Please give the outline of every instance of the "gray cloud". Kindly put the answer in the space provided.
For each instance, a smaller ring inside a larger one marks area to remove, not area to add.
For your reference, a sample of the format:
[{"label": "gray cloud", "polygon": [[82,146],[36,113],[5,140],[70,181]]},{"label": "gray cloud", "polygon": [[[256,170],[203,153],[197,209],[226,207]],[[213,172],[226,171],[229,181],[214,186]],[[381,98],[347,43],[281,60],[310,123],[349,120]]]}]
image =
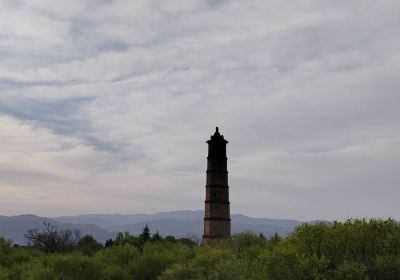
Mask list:
[{"label": "gray cloud", "polygon": [[[4,214],[21,212],[20,204],[30,205],[26,211],[45,215],[58,210],[62,214],[89,212],[145,212],[202,207],[206,148],[205,141],[217,124],[229,141],[229,158],[232,210],[257,216],[307,219],[344,218],[350,216],[398,216],[399,206],[392,198],[398,195],[399,175],[395,172],[400,160],[398,149],[400,136],[399,79],[400,66],[399,3],[393,0],[377,1],[256,1],[246,2],[233,0],[217,1],[77,1],[3,1],[0,5],[0,127],[0,152],[4,155],[0,162],[0,204],[5,205]],[[65,199],[71,207],[53,209],[53,202]],[[14,191],[22,188],[32,199]],[[46,199],[39,195],[46,192]]]}]

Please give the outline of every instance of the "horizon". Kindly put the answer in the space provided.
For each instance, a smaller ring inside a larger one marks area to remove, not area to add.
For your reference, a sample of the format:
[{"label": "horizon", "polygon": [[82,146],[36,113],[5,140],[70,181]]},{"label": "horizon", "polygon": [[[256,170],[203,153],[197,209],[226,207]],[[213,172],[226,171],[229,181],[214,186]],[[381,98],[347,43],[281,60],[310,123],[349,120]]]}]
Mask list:
[{"label": "horizon", "polygon": [[33,213],[40,216],[72,216],[81,213],[151,213],[168,212],[177,209],[204,209],[208,139],[217,125],[228,142],[227,149],[231,211],[253,217],[306,221],[315,220],[342,220],[353,217],[390,217],[400,221],[400,171],[400,94],[400,26],[400,1],[362,2],[351,0],[346,2],[309,0],[301,2],[257,0],[251,3],[229,0],[194,0],[165,2],[160,0],[108,1],[71,0],[55,2],[45,1],[1,1],[0,6],[0,139],[0,215],[10,216],[20,213]]},{"label": "horizon", "polygon": [[[193,210],[183,209],[181,210],[176,210],[156,212],[152,212],[144,213],[146,212],[130,213],[83,213],[71,215],[66,215],[48,216],[38,215],[34,213],[24,213],[12,215],[0,215],[1,216],[10,217],[25,216],[32,215],[37,217],[53,219],[53,218],[72,217],[84,216],[97,215],[118,215],[123,216],[144,215],[148,215],[148,216],[166,213],[183,212],[187,211],[194,212],[203,212],[204,214],[204,209]],[[362,219],[369,220],[383,220],[392,219],[396,221],[400,221],[393,216],[379,217],[363,216],[351,217],[328,219],[321,219],[315,218],[313,219],[303,220],[287,217],[278,218],[266,216],[256,216],[250,215],[243,213],[237,213],[231,213],[231,216],[238,215],[244,216],[250,218],[260,219],[277,220],[282,220],[295,221],[303,223],[319,221],[324,221],[331,222],[336,221],[343,222],[347,220],[355,219],[364,220]]]}]

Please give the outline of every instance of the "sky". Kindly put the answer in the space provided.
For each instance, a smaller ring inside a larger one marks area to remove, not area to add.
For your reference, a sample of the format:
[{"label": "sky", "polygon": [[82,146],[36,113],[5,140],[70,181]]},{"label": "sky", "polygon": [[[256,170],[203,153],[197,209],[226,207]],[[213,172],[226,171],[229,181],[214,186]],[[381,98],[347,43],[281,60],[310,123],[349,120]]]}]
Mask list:
[{"label": "sky", "polygon": [[258,217],[307,220],[320,219],[343,219],[351,217],[400,217],[400,0],[306,0],[302,1],[276,0],[176,0],[172,1],[154,0],[0,0],[0,215],[35,214],[45,216],[71,215],[90,213],[150,213],[183,209],[198,210],[204,207],[207,146],[205,142],[218,126],[227,141],[231,212]]}]

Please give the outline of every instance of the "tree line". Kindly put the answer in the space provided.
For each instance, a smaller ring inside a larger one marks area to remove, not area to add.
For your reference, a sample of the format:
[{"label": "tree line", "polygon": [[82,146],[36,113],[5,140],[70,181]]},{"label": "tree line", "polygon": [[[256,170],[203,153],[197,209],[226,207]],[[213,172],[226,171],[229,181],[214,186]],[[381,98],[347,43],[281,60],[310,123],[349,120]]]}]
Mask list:
[{"label": "tree line", "polygon": [[163,237],[157,233],[152,235],[147,225],[139,236],[122,233],[102,244],[90,236],[80,237],[77,232],[66,230],[59,230],[47,224],[43,230],[28,231],[26,236],[30,242],[30,246],[12,246],[11,242],[0,237],[0,279],[66,279],[83,280],[99,279],[110,280],[139,279],[158,280],[237,279],[283,279],[400,279],[400,228],[398,223],[391,219],[350,219],[344,222],[305,224],[298,227],[287,238],[282,238],[277,235],[267,238],[261,234],[247,232],[235,235],[228,239],[218,241],[202,246],[187,238]]}]

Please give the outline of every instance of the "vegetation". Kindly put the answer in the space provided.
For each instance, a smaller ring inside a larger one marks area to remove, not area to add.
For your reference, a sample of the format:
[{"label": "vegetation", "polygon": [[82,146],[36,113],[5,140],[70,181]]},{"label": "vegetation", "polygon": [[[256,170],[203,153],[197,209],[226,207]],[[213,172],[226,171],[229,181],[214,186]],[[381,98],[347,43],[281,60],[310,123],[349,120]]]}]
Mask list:
[{"label": "vegetation", "polygon": [[400,227],[396,221],[390,220],[349,220],[345,222],[319,223],[312,225],[305,224],[299,227],[287,238],[281,238],[277,235],[267,239],[262,235],[247,233],[238,234],[228,240],[218,241],[210,245],[200,246],[189,239],[177,239],[171,236],[163,238],[157,233],[152,236],[147,225],[140,236],[132,236],[126,233],[121,233],[113,240],[107,241],[107,247],[100,244],[90,236],[83,237],[70,252],[53,252],[40,246],[15,246],[0,237],[0,279],[72,279],[76,280],[105,279],[158,279],[162,280],[199,279],[315,279],[400,279]]},{"label": "vegetation", "polygon": [[80,235],[79,231],[73,231],[69,229],[59,230],[58,231],[57,227],[45,221],[43,230],[36,229],[32,229],[27,232],[25,236],[29,243],[34,247],[38,248],[43,251],[52,253],[59,252],[69,252],[73,250],[77,245],[80,239]]}]

